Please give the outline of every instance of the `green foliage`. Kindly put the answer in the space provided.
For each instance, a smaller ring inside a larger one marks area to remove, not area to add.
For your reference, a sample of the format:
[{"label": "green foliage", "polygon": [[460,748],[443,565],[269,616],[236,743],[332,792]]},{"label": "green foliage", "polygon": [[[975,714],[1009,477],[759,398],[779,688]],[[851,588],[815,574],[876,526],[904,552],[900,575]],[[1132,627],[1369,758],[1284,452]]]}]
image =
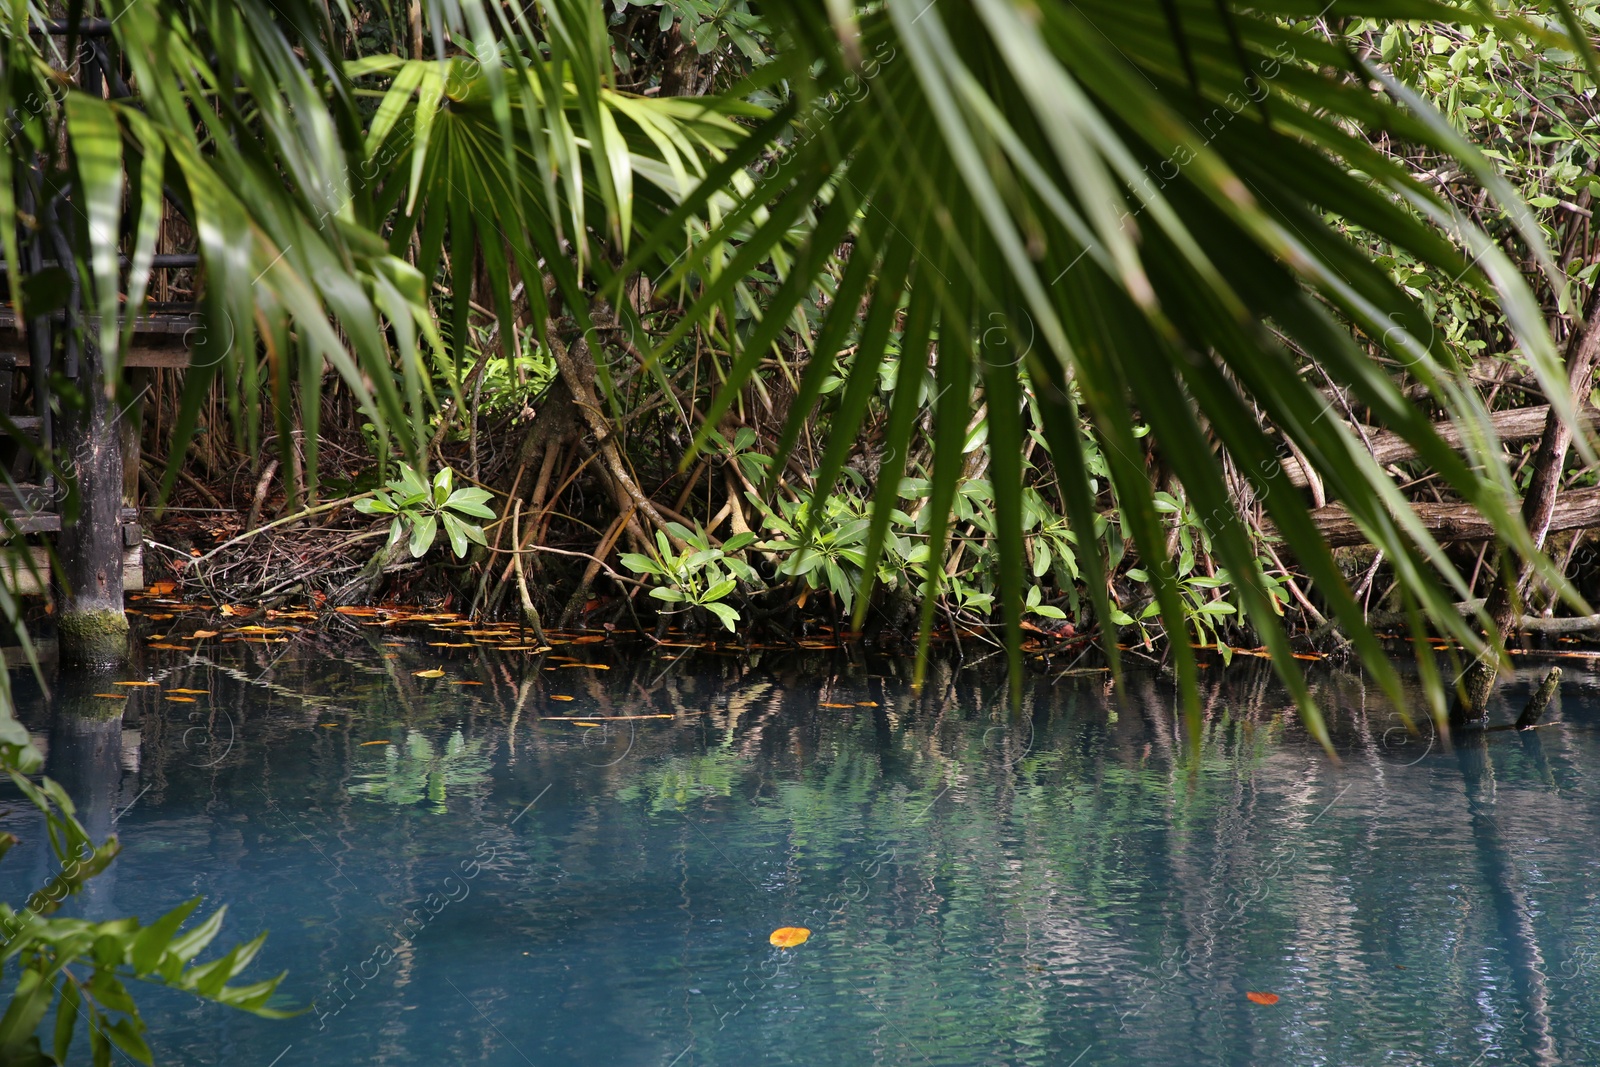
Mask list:
[{"label": "green foliage", "polygon": [[[129,990],[129,982],[163,985],[266,1018],[287,1018],[295,1013],[271,1005],[283,975],[250,983],[233,984],[254,959],[265,940],[264,934],[205,963],[195,961],[219,936],[225,907],[183,930],[201,902],[196,897],[147,925],[134,918],[95,922],[54,916],[59,907],[109,866],[121,849],[115,837],[95,844],[76,817],[72,801],[58,784],[48,778],[31,781],[41,762],[21,725],[10,715],[8,694],[0,691],[0,770],[40,814],[60,868],[18,908],[0,901],[0,978],[9,988],[9,999],[0,1023],[0,1062],[22,1066],[64,1064],[82,1023],[96,1067],[111,1063],[114,1048],[143,1065],[153,1063],[144,1021]],[[53,1009],[55,1016],[48,1050],[38,1033]],[[12,834],[0,835],[0,858],[18,841]]]},{"label": "green foliage", "polygon": [[400,477],[373,491],[372,497],[356,501],[354,507],[367,514],[392,516],[389,546],[395,546],[409,535],[408,549],[414,558],[422,558],[432,546],[441,525],[457,558],[465,556],[470,542],[487,545],[482,525],[474,519],[495,519],[494,511],[486,505],[493,495],[488,491],[477,487],[454,488],[454,473],[450,467],[440,468],[430,484],[410,464],[400,463]]},{"label": "green foliage", "polygon": [[740,619],[737,609],[725,601],[736,590],[740,581],[753,585],[761,581],[753,568],[735,555],[755,541],[754,533],[740,534],[715,547],[703,530],[690,530],[678,523],[669,523],[666,530],[686,545],[682,552],[675,551],[665,532],[657,531],[656,538],[658,553],[654,558],[640,553],[623,553],[620,559],[624,566],[657,582],[649,595],[667,604],[683,606],[672,610],[699,608],[713,614],[731,633]]}]

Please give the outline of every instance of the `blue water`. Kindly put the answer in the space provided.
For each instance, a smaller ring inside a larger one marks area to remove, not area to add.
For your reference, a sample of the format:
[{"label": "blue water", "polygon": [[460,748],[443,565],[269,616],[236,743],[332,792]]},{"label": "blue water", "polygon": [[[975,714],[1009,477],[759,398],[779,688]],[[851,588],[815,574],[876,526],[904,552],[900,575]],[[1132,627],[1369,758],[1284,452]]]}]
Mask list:
[{"label": "blue water", "polygon": [[[1198,757],[1186,752],[1170,688],[1136,676],[1119,703],[1097,675],[1037,676],[1014,719],[992,672],[940,666],[918,694],[904,662],[833,653],[690,657],[581,645],[556,650],[612,668],[568,667],[524,653],[429,647],[427,638],[329,639],[300,634],[289,644],[157,653],[119,678],[158,679],[163,689],[134,689],[119,721],[107,677],[59,678],[48,702],[25,676],[14,675],[24,718],[95,828],[119,833],[125,853],[77,907],[90,917],[153,916],[196,894],[230,908],[223,942],[271,932],[252,977],[287,969],[285,999],[312,1010],[288,1022],[263,1021],[156,989],[143,997],[159,1063],[244,1065],[631,1064],[1465,1065],[1600,1064],[1600,689],[1582,662],[1571,664],[1553,725],[1529,734],[1495,733],[1453,750],[1400,730],[1400,719],[1354,676],[1320,672],[1314,683],[1339,737],[1337,763],[1306,739],[1280,690],[1253,669],[1208,679],[1206,728]],[[13,901],[51,870],[34,821],[15,806],[0,824],[25,839],[0,865],[0,889]],[[767,936],[784,925],[810,928],[806,944],[779,951]],[[1531,665],[1507,689],[1513,703],[1527,691]],[[205,689],[188,705],[162,691]]]}]

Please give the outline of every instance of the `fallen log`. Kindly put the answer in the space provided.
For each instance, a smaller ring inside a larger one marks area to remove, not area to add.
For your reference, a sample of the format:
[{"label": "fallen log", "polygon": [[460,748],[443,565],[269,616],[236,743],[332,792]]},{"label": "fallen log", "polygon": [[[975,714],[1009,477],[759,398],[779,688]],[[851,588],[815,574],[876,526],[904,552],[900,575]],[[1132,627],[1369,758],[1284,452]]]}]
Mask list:
[{"label": "fallen log", "polygon": [[[1539,437],[1543,432],[1549,409],[1548,404],[1491,412],[1490,421],[1499,440],[1509,443],[1529,440]],[[1381,467],[1416,458],[1415,448],[1398,434],[1367,427],[1364,431],[1364,440],[1370,444],[1371,454]],[[1305,469],[1297,458],[1291,456],[1281,459],[1283,473],[1293,485],[1304,488],[1310,483]],[[1434,429],[1448,446],[1459,449],[1462,443],[1462,432],[1453,422],[1445,421],[1434,424]],[[1580,413],[1585,426],[1592,430],[1600,428],[1600,409],[1587,407]]]},{"label": "fallen log", "polygon": [[[1494,540],[1493,525],[1470,504],[1417,502],[1410,506],[1422,524],[1439,542],[1474,542]],[[1563,492],[1556,500],[1548,528],[1550,532],[1600,527],[1600,487]],[[1363,546],[1368,540],[1342,505],[1331,504],[1311,511],[1313,520],[1331,547]]]},{"label": "fallen log", "polygon": [[[1522,615],[1515,621],[1516,629],[1522,632],[1561,635],[1587,634],[1600,632],[1600,615],[1553,617]],[[1367,623],[1372,629],[1377,630],[1403,625],[1409,620],[1406,612],[1374,612],[1368,616]],[[1452,606],[1463,616],[1470,617],[1483,608],[1486,602],[1485,598],[1478,598],[1457,603]],[[1330,622],[1319,629],[1317,636],[1336,628],[1336,624]]]}]

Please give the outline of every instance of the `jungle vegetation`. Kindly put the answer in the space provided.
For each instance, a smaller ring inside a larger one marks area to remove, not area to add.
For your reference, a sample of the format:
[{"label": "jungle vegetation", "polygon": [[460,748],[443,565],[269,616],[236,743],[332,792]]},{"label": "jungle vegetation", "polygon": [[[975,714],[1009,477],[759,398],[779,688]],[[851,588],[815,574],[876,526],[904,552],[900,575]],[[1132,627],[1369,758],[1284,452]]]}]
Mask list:
[{"label": "jungle vegetation", "polygon": [[[1402,707],[1400,680],[1369,614],[1410,633],[1440,722],[1451,698],[1481,706],[1507,633],[1570,607],[1585,627],[1583,531],[1597,513],[1589,417],[1594,331],[1594,4],[1384,0],[1369,4],[940,0],[762,5],[740,0],[340,3],[305,0],[98,0],[56,8],[10,0],[0,30],[0,231],[12,328],[59,317],[48,395],[20,373],[4,420],[15,500],[22,457],[64,489],[64,525],[93,521],[76,459],[18,419],[114,428],[139,412],[148,568],[217,603],[440,601],[485,617],[754,631],[823,624],[888,640],[943,630],[1005,647],[1018,680],[1022,631],[1097,643],[1114,669],[1128,652],[1159,660],[1194,697],[1198,647],[1261,646],[1316,735],[1323,729],[1294,657],[1338,644]],[[124,954],[60,931],[4,955],[41,975],[0,1024],[0,1048],[26,1044],[71,965],[185,976],[130,931]],[[186,368],[135,368],[139,312],[193,315]],[[267,1011],[268,986],[234,994],[207,978],[195,990]],[[27,780],[26,738],[3,735],[12,778]],[[1462,662],[1434,663],[1430,634],[1459,645]],[[0,589],[0,608],[20,631],[24,602]]]}]

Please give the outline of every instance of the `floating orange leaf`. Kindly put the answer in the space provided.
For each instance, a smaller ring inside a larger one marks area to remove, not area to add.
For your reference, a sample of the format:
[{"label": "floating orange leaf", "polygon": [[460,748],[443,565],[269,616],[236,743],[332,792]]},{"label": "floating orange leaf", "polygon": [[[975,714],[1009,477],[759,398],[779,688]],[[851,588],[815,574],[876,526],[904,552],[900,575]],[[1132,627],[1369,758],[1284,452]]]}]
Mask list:
[{"label": "floating orange leaf", "polygon": [[171,688],[166,692],[177,694],[200,695],[207,695],[210,690],[205,690],[189,688]]},{"label": "floating orange leaf", "polygon": [[558,694],[551,696],[550,699],[560,701],[572,701],[576,698],[570,695]]},{"label": "floating orange leaf", "polygon": [[586,721],[573,721],[574,725],[585,727],[599,727],[598,723]]},{"label": "floating orange leaf", "polygon": [[189,651],[186,646],[178,645],[161,642],[152,642],[146,646],[151,649],[162,650]]},{"label": "floating orange leaf", "polygon": [[154,681],[115,681],[113,685],[128,687],[159,687],[159,683]]},{"label": "floating orange leaf", "polygon": [[95,697],[110,699],[127,699],[127,693],[95,693]]},{"label": "floating orange leaf", "polygon": [[443,669],[435,668],[436,669],[421,670],[412,672],[414,676],[422,678],[439,678],[444,676],[445,672]]},{"label": "floating orange leaf", "polygon": [[152,621],[163,621],[173,619],[174,615],[170,613],[162,613],[158,614],[152,614],[147,617]]},{"label": "floating orange leaf", "polygon": [[472,680],[454,680],[450,683],[453,685],[470,686],[480,686],[484,684],[480,681]]},{"label": "floating orange leaf", "polygon": [[429,647],[448,648],[468,648],[475,647],[472,643],[468,642],[464,643],[438,642],[428,642]]},{"label": "floating orange leaf", "polygon": [[601,670],[607,670],[611,669],[609,665],[605,664],[585,663],[567,663],[562,666],[569,668],[575,668]]},{"label": "floating orange leaf", "polygon": [[325,728],[336,728],[341,724],[335,723],[319,723],[318,726]]},{"label": "floating orange leaf", "polygon": [[373,740],[375,741],[362,742],[359,747],[363,747],[383,745],[389,745],[392,743],[387,740]]},{"label": "floating orange leaf", "polygon": [[774,946],[785,949],[797,946],[807,941],[811,933],[808,928],[800,927],[784,927],[773,931],[769,938],[769,942]]},{"label": "floating orange leaf", "polygon": [[840,703],[822,702],[817,706],[827,708],[845,709],[856,706],[852,704]]},{"label": "floating orange leaf", "polygon": [[[378,609],[375,608],[343,605],[334,608],[334,612],[343,615],[359,617],[375,617],[378,613]],[[225,613],[228,610],[224,608]]]},{"label": "floating orange leaf", "polygon": [[855,706],[862,707],[876,707],[880,706],[878,702],[874,701],[858,701]]},{"label": "floating orange leaf", "polygon": [[166,698],[171,702],[192,703],[196,702],[195,697],[185,696],[176,696],[170,695]]},{"label": "floating orange leaf", "polygon": [[1248,1000],[1256,1004],[1269,1006],[1277,1003],[1281,999],[1277,994],[1260,992],[1247,992],[1246,996]]},{"label": "floating orange leaf", "polygon": [[254,609],[244,605],[225,604],[219,609],[222,615],[232,617],[243,617],[248,616],[253,613]]},{"label": "floating orange leaf", "polygon": [[168,580],[161,580],[149,584],[146,591],[149,595],[156,596],[162,596],[176,592],[177,587],[175,582]]},{"label": "floating orange leaf", "polygon": [[195,630],[190,636],[191,639],[198,640],[204,640],[217,637],[219,631],[202,630]]}]

